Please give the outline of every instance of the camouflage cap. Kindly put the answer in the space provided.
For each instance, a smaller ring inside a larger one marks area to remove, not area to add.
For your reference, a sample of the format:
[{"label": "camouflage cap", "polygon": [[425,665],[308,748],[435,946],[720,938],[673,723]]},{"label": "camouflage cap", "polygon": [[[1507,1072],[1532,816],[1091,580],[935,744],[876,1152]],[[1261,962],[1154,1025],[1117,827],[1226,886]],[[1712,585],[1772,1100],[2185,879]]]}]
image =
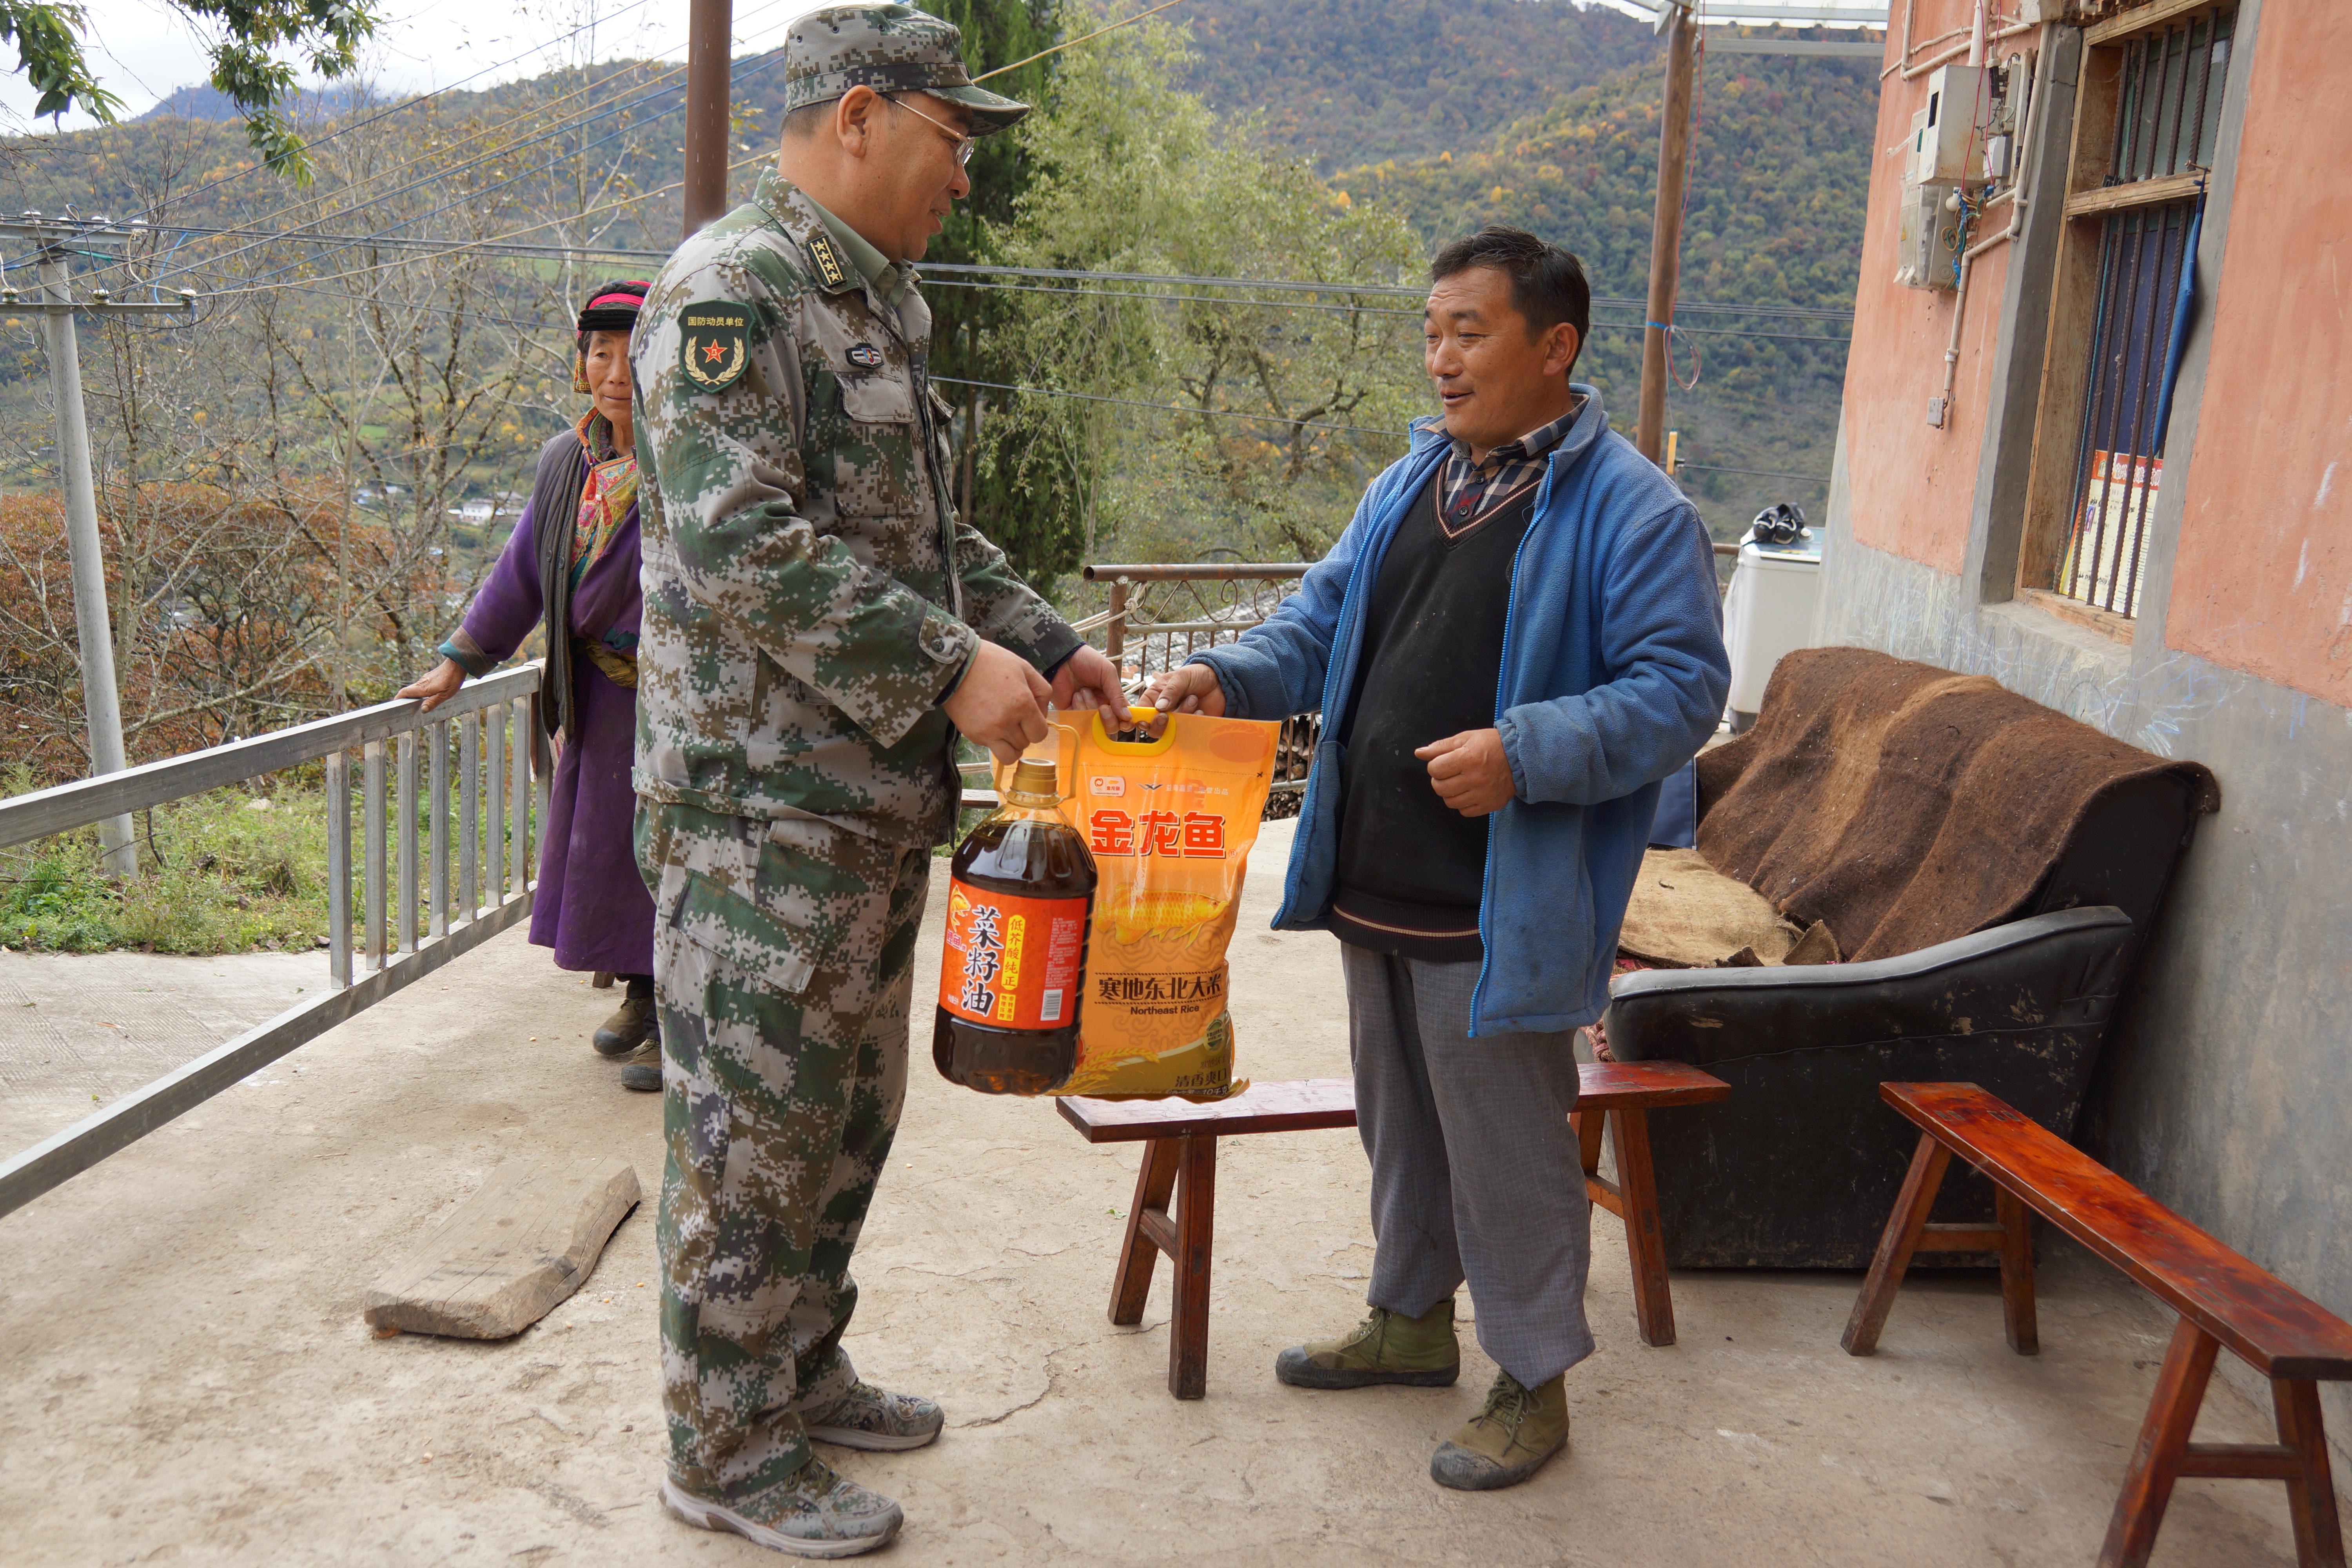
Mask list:
[{"label": "camouflage cap", "polygon": [[960,54],[961,34],[955,26],[907,5],[836,5],[810,13],[792,25],[785,47],[785,112],[840,98],[856,86],[865,85],[879,94],[920,90],[965,106],[972,111],[974,136],[1007,128],[1028,111],[1029,106],[973,86]]}]

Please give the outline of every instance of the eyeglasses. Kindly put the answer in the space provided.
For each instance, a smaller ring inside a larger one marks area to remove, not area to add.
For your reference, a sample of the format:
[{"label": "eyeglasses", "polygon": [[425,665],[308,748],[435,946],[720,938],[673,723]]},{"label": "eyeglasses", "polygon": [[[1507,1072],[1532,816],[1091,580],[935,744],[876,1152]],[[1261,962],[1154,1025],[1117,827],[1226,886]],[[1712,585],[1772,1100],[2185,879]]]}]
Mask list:
[{"label": "eyeglasses", "polygon": [[951,153],[960,167],[968,166],[976,144],[975,138],[955,130],[942,121],[917,109],[896,97],[886,100],[894,106],[912,113],[943,132],[950,138]]}]

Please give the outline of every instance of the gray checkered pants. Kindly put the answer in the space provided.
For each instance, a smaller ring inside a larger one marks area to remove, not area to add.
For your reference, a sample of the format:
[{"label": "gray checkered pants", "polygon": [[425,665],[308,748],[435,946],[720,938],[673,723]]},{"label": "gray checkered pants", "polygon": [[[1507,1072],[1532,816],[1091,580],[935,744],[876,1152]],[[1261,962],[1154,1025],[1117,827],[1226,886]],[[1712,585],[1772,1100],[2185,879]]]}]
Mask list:
[{"label": "gray checkered pants", "polygon": [[1591,1354],[1595,1346],[1583,1307],[1590,1257],[1589,1209],[1575,1137],[1566,1122],[1580,1090],[1572,1033],[1466,1035],[1477,963],[1433,963],[1381,954],[1342,942],[1360,1132],[1372,1166],[1371,1212],[1377,1250],[1367,1301],[1415,1317],[1469,1282],[1479,1345],[1525,1386],[1537,1386]]}]

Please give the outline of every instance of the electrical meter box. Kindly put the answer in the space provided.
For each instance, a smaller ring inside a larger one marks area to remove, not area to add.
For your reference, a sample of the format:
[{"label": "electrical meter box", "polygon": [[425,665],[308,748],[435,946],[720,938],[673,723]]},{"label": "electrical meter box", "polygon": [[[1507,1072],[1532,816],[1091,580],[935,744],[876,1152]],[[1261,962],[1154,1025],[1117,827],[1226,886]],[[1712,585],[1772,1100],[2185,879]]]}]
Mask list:
[{"label": "electrical meter box", "polygon": [[1940,181],[1977,182],[1985,178],[1982,159],[1984,142],[1976,132],[1976,113],[1979,94],[1985,88],[1986,68],[1949,64],[1927,75],[1927,104],[1913,115],[1910,159],[1906,170],[1907,183]]},{"label": "electrical meter box", "polygon": [[1905,287],[1948,289],[1958,287],[1955,270],[1961,237],[1961,215],[1954,209],[1949,198],[1959,188],[1955,182],[1907,183],[1902,195],[1895,281]]}]

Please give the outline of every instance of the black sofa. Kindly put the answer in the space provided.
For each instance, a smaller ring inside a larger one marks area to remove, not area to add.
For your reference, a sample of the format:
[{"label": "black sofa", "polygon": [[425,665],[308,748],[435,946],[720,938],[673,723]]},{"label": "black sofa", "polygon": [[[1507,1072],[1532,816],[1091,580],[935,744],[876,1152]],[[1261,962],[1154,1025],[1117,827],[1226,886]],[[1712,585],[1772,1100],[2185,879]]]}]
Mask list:
[{"label": "black sofa", "polygon": [[[2063,1137],[2070,1133],[2143,944],[2199,816],[2219,800],[2209,773],[2189,763],[2125,778],[2101,790],[2080,814],[2025,904],[1997,922],[1909,952],[1830,965],[1734,969],[1654,969],[1620,975],[1603,1022],[1610,1052],[1618,1060],[1674,1059],[1699,1066],[1732,1085],[1727,1100],[1654,1119],[1651,1131],[1658,1206],[1670,1266],[1866,1268],[1917,1138],[1880,1100],[1882,1081],[1968,1081],[1980,1085]],[[1936,1220],[1979,1220],[1992,1212],[1989,1184],[1956,1169],[1933,1212]],[[1708,847],[1707,818],[1727,791],[1702,767],[1700,848]],[[1768,725],[1774,697],[1808,700],[1807,684],[1776,677],[1758,729]],[[1947,824],[1936,849],[1946,864],[1969,858]],[[1932,1261],[1959,1265],[1990,1260],[1945,1253]]]}]

